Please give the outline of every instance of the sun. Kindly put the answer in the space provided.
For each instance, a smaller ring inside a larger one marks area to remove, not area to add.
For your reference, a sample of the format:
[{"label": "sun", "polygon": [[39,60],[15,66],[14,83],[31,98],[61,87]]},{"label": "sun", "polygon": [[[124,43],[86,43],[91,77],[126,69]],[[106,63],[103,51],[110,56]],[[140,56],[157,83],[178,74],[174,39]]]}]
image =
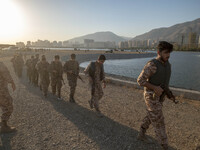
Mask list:
[{"label": "sun", "polygon": [[0,17],[1,21],[0,26],[0,43],[2,43],[2,41],[12,41],[17,38],[22,36],[25,32],[26,28],[25,23],[25,19],[23,14],[19,6],[13,1],[15,0],[0,0]]}]

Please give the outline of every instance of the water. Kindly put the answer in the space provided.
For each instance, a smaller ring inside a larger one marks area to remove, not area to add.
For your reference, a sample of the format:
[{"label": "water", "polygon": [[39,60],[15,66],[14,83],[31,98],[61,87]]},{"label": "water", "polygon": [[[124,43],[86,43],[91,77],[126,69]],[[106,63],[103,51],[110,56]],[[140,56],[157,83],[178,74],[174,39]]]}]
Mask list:
[{"label": "water", "polygon": [[[32,49],[38,49],[51,50],[74,50],[73,46],[72,48],[54,48],[40,47],[29,47]],[[102,50],[106,51],[107,50],[111,50],[109,49],[93,49],[81,48],[77,48],[77,50],[98,50],[96,51]]]},{"label": "water", "polygon": [[[172,66],[172,71],[170,83],[170,86],[182,88],[186,89],[190,89],[200,91],[200,53],[198,52],[173,52],[172,54],[171,52],[170,62]],[[136,79],[138,77],[144,66],[151,58],[136,58],[138,59],[133,59],[113,60],[107,60],[104,65],[105,72],[111,74],[112,74],[129,77]],[[86,67],[89,63],[90,62],[85,62],[81,64],[81,67]]]}]

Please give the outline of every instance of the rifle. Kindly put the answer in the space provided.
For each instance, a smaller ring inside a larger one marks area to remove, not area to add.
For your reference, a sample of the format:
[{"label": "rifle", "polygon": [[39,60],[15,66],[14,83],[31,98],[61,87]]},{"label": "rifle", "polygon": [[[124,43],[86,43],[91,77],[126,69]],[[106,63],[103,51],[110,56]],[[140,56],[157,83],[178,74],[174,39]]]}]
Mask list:
[{"label": "rifle", "polygon": [[84,84],[85,82],[79,74],[78,77]]},{"label": "rifle", "polygon": [[168,90],[170,89],[164,85],[159,86],[164,90],[160,97],[160,100],[158,101],[163,102],[164,101],[164,97],[166,94],[167,98],[172,99],[174,100],[172,101],[176,104],[180,102],[179,101],[175,99],[175,97],[172,92],[173,91]]},{"label": "rifle", "polygon": [[76,74],[72,72],[66,71],[69,73],[73,75],[78,77],[83,83],[85,83],[81,76],[78,74]]}]

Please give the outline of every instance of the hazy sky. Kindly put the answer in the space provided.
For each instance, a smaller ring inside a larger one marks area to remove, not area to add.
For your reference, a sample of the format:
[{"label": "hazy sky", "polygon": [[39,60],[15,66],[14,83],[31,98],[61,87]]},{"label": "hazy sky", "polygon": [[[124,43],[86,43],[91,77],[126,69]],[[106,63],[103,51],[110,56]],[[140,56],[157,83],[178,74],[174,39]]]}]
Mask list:
[{"label": "hazy sky", "polygon": [[149,31],[155,28],[168,27],[178,23],[189,21],[200,18],[200,0],[0,0],[0,17],[2,18],[0,28],[0,43],[15,43],[17,41],[22,41],[26,42],[27,40],[36,41],[37,39],[54,41],[52,40],[62,41],[70,39],[74,37],[101,31],[110,31],[121,36],[134,37]]}]

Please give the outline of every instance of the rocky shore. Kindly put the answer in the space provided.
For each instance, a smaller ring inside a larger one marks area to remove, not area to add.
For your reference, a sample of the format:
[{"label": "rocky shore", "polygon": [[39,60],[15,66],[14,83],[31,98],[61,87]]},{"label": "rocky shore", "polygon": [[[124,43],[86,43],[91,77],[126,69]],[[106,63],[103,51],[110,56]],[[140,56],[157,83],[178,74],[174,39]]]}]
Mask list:
[{"label": "rocky shore", "polygon": [[[100,107],[104,116],[103,118],[99,118],[94,111],[90,109],[87,101],[90,99],[90,91],[89,91],[86,77],[82,76],[86,83],[82,83],[79,79],[75,97],[77,104],[68,103],[69,95],[69,88],[67,83],[66,76],[64,76],[65,82],[66,83],[62,88],[62,96],[63,100],[59,101],[51,94],[51,89],[49,88],[48,98],[44,98],[39,88],[33,86],[29,84],[24,72],[22,80],[15,76],[10,60],[10,57],[1,57],[0,61],[2,61],[7,65],[16,84],[17,88],[14,93],[11,92],[13,99],[14,107],[14,111],[9,123],[17,127],[18,132],[11,134],[1,134],[0,149],[4,150],[52,150],[56,149],[61,150],[131,150],[158,150],[161,149],[155,139],[155,134],[152,127],[148,130],[147,135],[153,142],[153,144],[149,144],[141,142],[136,139],[141,122],[145,114],[145,104],[143,98],[143,91],[139,89],[127,87],[127,86],[108,84],[106,89],[104,91],[104,96],[100,103]],[[170,149],[175,150],[195,150],[197,146],[200,146],[200,125],[200,102],[190,99],[186,99],[181,97],[177,97],[180,103],[176,105],[169,100],[165,101],[163,110],[165,118],[166,128],[169,141]],[[77,59],[81,62],[92,60],[95,60],[99,54],[105,52],[92,52],[76,51]],[[52,60],[55,54],[59,54],[64,62],[68,58],[72,51],[65,52],[52,51],[44,54],[46,54],[49,61]],[[110,59],[113,55],[116,59],[120,56],[133,58],[140,57],[145,57],[144,54],[132,54],[128,53],[122,54],[119,53],[115,54],[106,54],[106,57]]]}]

